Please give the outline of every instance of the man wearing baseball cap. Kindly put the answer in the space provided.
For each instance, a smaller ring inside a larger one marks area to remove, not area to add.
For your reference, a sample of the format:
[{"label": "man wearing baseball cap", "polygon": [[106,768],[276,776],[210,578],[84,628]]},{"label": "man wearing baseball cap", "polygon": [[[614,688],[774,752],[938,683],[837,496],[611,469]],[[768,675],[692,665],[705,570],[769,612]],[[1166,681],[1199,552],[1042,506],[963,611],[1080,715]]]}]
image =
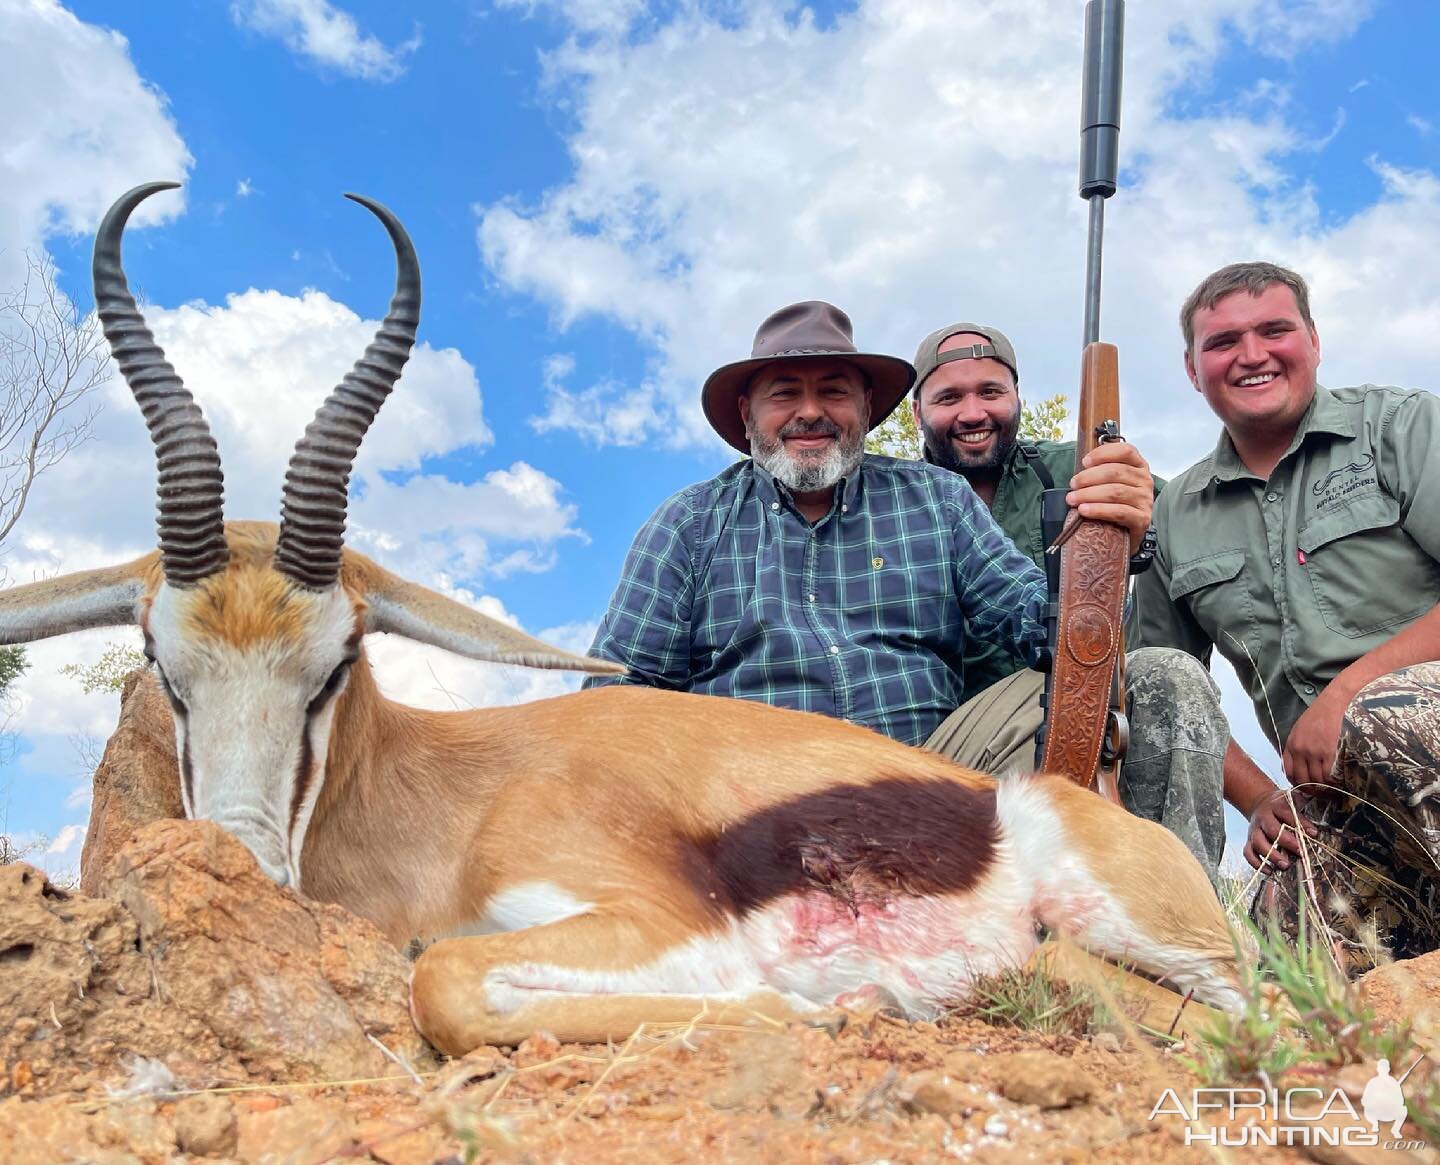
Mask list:
[{"label": "man wearing baseball cap", "polygon": [[[911,406],[924,442],[924,459],[964,478],[1014,544],[1043,570],[1042,490],[1089,480],[1093,467],[1076,476],[1075,442],[1020,442],[1021,403],[1017,354],[1008,337],[993,326],[960,321],[935,330],[922,341],[916,354],[916,387]],[[1186,844],[1214,881],[1224,849],[1223,768],[1229,733],[1213,680],[1193,656],[1179,650],[1146,648],[1127,653],[1125,676],[1132,739],[1121,773],[1121,800],[1130,811],[1166,826]],[[965,703],[933,733],[926,746],[949,753],[979,754],[979,768],[1002,775],[1034,767],[1035,736],[1044,722],[1040,702],[1045,680],[1026,655],[1001,644],[968,637],[963,663]],[[1117,442],[1113,471],[1120,479],[1112,502],[1148,514],[1160,486],[1135,447]],[[1144,542],[1131,565],[1132,573],[1146,570],[1153,556],[1153,538]]]},{"label": "man wearing baseball cap", "polygon": [[[1034,662],[1044,641],[1045,574],[1008,540],[963,478],[934,466],[864,453],[865,434],[902,402],[914,378],[913,367],[900,358],[857,351],[847,315],[829,303],[809,301],[784,307],[761,323],[749,357],[724,365],[708,378],[701,393],[705,415],[724,440],[748,457],[666,500],[637,534],[590,653],[626,664],[629,682],[749,699],[844,718],[910,744],[923,744],[960,703],[967,644],[981,638]],[[1079,502],[1103,506],[1122,475],[1106,461],[1076,493]],[[1148,502],[1142,514],[1112,507],[1137,548],[1150,519]]]}]

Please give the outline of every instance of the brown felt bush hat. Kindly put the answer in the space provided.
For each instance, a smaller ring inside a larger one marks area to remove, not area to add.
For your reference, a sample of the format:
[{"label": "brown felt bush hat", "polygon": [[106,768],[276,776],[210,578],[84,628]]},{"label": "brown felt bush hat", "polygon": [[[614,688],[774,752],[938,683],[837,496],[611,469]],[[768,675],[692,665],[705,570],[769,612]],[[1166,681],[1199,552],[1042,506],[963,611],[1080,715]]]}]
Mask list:
[{"label": "brown felt bush hat", "polygon": [[869,429],[881,423],[907,394],[916,372],[904,359],[886,355],[859,353],[854,346],[851,320],[841,309],[822,301],[807,301],[786,306],[769,316],[757,330],[750,358],[723,365],[708,377],[702,389],[702,407],[713,428],[732,446],[747,455],[751,450],[737,402],[756,370],[778,359],[840,357],[857,366],[865,375],[871,391]]},{"label": "brown felt bush hat", "polygon": [[[998,329],[987,325],[969,322],[959,322],[933,331],[920,344],[915,360],[916,375],[915,386],[917,394],[926,379],[941,364],[955,360],[993,358],[1009,367],[1018,386],[1019,381],[1018,364],[1014,348],[1006,335]],[[978,335],[990,340],[988,344],[960,348],[941,354],[937,351],[945,339],[958,334]]]}]

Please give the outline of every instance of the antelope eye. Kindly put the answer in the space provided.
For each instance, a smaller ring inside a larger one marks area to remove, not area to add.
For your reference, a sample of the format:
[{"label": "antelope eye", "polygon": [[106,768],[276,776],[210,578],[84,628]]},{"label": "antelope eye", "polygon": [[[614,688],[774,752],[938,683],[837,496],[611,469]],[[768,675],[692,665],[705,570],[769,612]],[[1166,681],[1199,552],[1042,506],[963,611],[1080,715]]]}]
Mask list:
[{"label": "antelope eye", "polygon": [[317,695],[317,699],[323,699],[333,695],[340,687],[344,681],[352,662],[347,660],[339,664],[331,673]]},{"label": "antelope eye", "polygon": [[315,715],[333,698],[343,684],[354,659],[352,656],[343,660],[337,665],[311,700],[307,709],[307,715]]}]

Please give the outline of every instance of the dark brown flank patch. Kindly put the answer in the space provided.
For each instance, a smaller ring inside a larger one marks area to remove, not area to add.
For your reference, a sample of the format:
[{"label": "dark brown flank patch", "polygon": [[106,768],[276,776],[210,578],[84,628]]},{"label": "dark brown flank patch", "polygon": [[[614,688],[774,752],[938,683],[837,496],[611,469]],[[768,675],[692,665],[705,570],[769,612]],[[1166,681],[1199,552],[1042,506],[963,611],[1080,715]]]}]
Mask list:
[{"label": "dark brown flank patch", "polygon": [[967,891],[976,885],[991,863],[998,838],[995,787],[974,787],[951,781],[892,778],[865,785],[841,785],[770,807],[695,843],[686,855],[687,872],[706,904],[731,915],[745,915],[784,895],[817,889],[838,899],[857,915],[861,906],[881,904],[898,896],[924,896]]}]

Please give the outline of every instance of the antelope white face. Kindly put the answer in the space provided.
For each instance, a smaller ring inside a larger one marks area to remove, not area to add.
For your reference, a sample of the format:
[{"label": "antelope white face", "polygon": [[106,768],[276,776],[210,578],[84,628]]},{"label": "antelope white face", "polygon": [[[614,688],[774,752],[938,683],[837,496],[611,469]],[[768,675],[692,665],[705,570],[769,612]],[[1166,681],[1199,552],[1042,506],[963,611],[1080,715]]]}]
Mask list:
[{"label": "antelope white face", "polygon": [[296,586],[270,568],[233,567],[195,587],[159,586],[145,621],[146,648],[175,714],[183,802],[187,816],[215,821],[249,847],[266,874],[279,883],[300,888],[300,865],[305,835],[324,781],[329,738],[338,698],[360,649],[361,624],[351,599],[339,584],[318,592]]}]

